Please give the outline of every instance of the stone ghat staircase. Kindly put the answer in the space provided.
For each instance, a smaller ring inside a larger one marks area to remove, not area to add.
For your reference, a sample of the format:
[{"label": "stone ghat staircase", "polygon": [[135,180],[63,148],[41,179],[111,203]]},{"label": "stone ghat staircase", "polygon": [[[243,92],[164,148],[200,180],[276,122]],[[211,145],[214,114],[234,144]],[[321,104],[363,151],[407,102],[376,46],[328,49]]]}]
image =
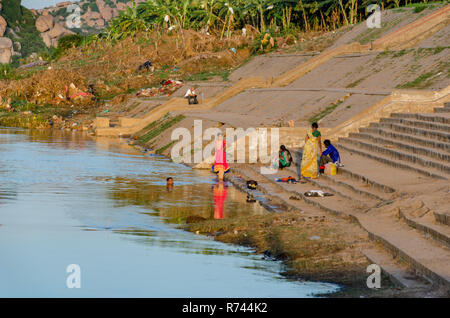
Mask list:
[{"label": "stone ghat staircase", "polygon": [[[347,138],[340,139],[337,145],[345,165],[336,176],[321,176],[316,179],[308,179],[306,183],[291,184],[275,182],[277,178],[292,176],[297,178],[300,167],[296,165],[272,175],[261,175],[259,165],[243,165],[233,169],[237,173],[257,181],[262,191],[285,202],[288,208],[303,211],[322,211],[357,222],[369,235],[372,240],[381,243],[383,249],[374,248],[365,250],[364,253],[370,262],[378,264],[401,287],[412,289],[424,289],[439,288],[450,296],[450,211],[444,206],[440,211],[430,209],[416,196],[424,192],[440,191],[437,195],[449,197],[449,162],[448,158],[450,151],[450,107],[447,103],[445,107],[436,109],[435,113],[425,114],[394,114],[367,128],[361,128],[359,133],[353,133]],[[329,197],[318,198],[304,196],[305,192],[312,189],[325,191],[334,194]],[[294,151],[295,162],[299,165],[301,161],[301,148]]]},{"label": "stone ghat staircase", "polygon": [[410,170],[425,176],[446,179],[450,176],[450,115],[449,102],[442,108],[438,108],[438,112],[427,114],[393,113],[390,118],[383,118],[377,123],[372,123],[366,128],[360,128],[358,133],[350,133],[348,138],[339,138],[339,148],[344,150],[344,154],[361,156],[395,167]]}]

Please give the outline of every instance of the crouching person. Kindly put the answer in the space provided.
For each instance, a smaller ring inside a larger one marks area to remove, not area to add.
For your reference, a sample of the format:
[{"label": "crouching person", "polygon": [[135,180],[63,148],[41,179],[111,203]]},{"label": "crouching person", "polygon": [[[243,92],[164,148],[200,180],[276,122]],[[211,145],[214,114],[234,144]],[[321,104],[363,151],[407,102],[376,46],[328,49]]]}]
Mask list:
[{"label": "crouching person", "polygon": [[290,152],[283,144],[280,148],[279,153],[279,169],[281,169],[292,166],[291,165],[293,160]]},{"label": "crouching person", "polygon": [[325,140],[324,143],[326,150],[322,152],[320,159],[320,166],[324,166],[328,163],[333,163],[337,165],[338,166],[342,166],[339,153],[337,149],[331,144],[330,140]]}]

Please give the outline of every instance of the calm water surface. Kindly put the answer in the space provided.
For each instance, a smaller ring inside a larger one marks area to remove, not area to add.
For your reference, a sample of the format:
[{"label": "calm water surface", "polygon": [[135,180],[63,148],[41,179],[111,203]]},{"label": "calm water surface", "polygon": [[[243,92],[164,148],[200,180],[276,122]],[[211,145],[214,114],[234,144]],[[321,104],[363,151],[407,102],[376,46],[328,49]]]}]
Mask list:
[{"label": "calm water surface", "polygon": [[[230,218],[239,214],[254,215],[268,213],[257,204],[246,203],[244,195],[232,187],[218,188],[213,175],[206,171],[195,171],[161,157],[142,155],[127,147],[106,139],[95,140],[77,133],[47,132],[0,128],[0,297],[305,297],[336,290],[337,286],[331,284],[293,281],[284,278],[279,274],[283,269],[282,264],[262,259],[249,249],[217,242],[207,237],[189,233],[176,228],[190,216],[209,218]],[[65,285],[68,274],[65,270],[69,264],[78,264],[81,269],[81,289],[70,289]],[[175,188],[169,192],[165,186],[166,176],[174,176]]]}]

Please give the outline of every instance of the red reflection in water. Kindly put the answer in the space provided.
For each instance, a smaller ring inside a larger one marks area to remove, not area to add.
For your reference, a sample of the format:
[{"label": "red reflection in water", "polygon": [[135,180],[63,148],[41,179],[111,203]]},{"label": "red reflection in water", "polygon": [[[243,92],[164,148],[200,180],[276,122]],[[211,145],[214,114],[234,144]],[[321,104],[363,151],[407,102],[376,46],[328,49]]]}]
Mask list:
[{"label": "red reflection in water", "polygon": [[214,187],[213,189],[214,199],[214,219],[223,219],[223,212],[224,206],[227,196],[227,189],[226,185],[222,182],[218,182]]}]

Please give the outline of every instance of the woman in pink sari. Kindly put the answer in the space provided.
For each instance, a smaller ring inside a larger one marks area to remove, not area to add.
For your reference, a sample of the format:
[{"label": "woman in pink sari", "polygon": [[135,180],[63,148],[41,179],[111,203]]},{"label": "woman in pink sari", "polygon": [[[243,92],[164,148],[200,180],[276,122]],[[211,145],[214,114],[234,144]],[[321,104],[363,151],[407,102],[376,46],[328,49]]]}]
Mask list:
[{"label": "woman in pink sari", "polygon": [[217,139],[216,142],[216,148],[215,161],[213,166],[213,170],[218,176],[219,181],[223,181],[224,175],[226,173],[229,171],[229,166],[226,159],[226,155],[225,151],[226,147],[226,141],[224,140],[222,135],[220,134]]}]

